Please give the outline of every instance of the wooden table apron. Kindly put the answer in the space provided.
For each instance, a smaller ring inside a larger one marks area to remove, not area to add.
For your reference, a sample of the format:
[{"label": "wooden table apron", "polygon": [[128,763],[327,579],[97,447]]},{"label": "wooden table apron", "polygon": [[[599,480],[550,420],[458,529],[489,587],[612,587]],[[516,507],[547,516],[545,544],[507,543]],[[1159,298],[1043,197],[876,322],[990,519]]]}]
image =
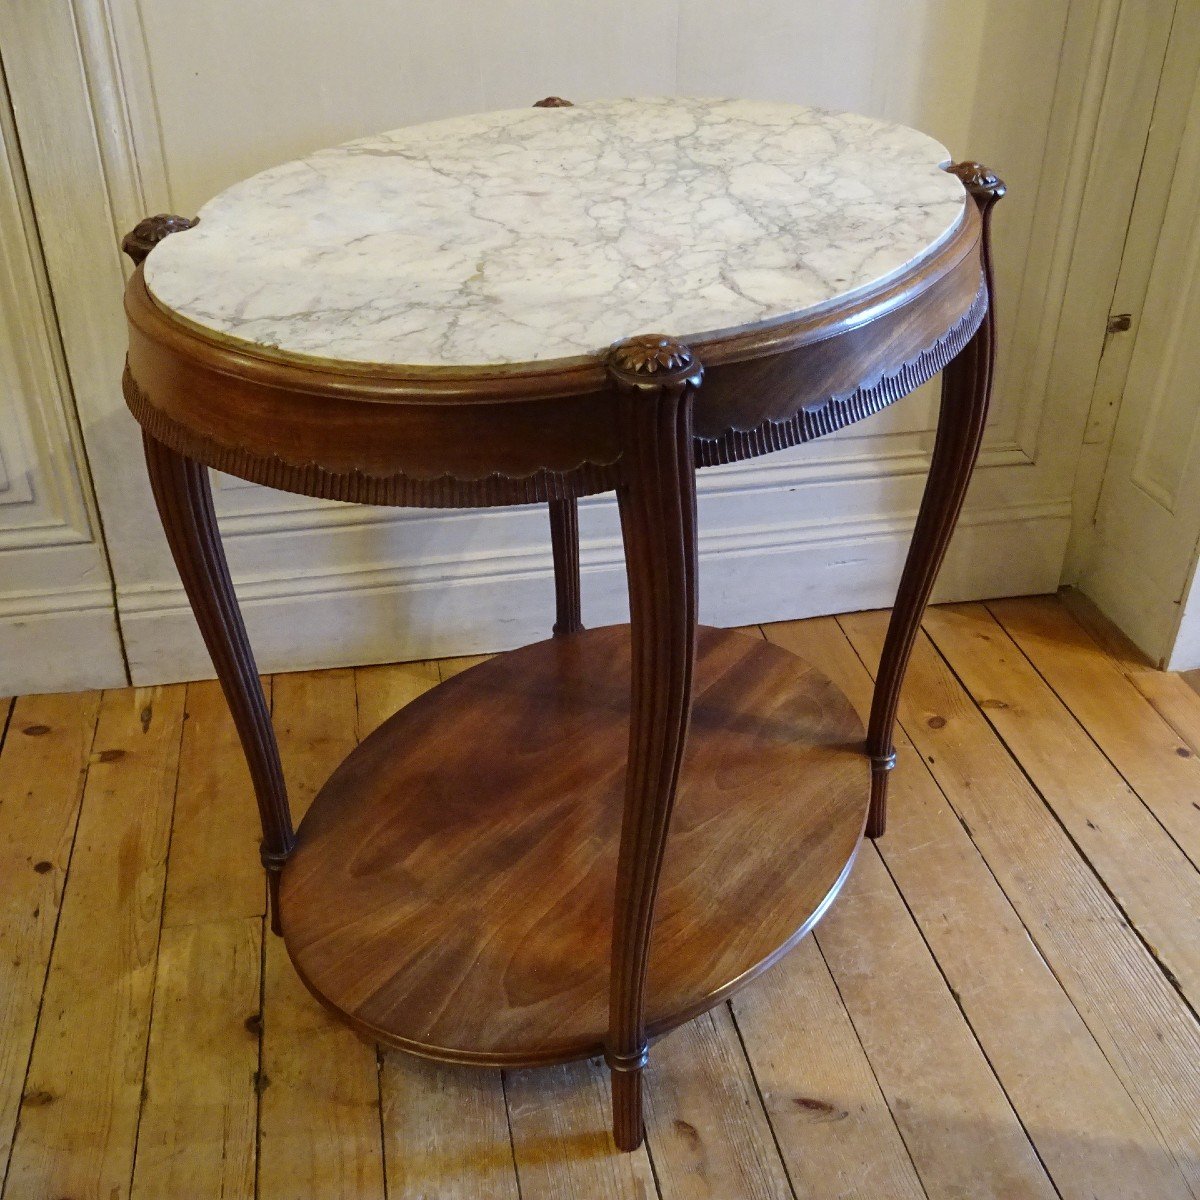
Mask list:
[{"label": "wooden table apron", "polygon": [[[958,514],[980,443],[991,381],[993,350],[987,224],[1003,185],[975,163],[953,167],[973,199],[951,236],[900,278],[815,314],[681,344],[668,336],[640,336],[619,344],[607,355],[510,366],[470,368],[377,367],[290,357],[220,339],[157,305],[137,268],[126,290],[130,343],[124,386],[129,407],[143,428],[149,473],[164,529],[246,751],[262,819],[273,928],[280,932],[279,877],[296,845],[275,740],[220,542],[206,467],[294,493],[360,503],[445,508],[549,502],[557,597],[555,633],[568,638],[580,630],[576,497],[617,490],[631,593],[631,688],[628,754],[614,910],[605,1056],[613,1072],[615,1134],[624,1149],[641,1141],[640,1075],[655,1028],[647,1026],[645,984],[655,898],[688,728],[697,642],[695,467],[734,462],[813,439],[867,417],[943,370],[943,397],[930,474],[885,646],[867,738],[872,780],[866,834],[882,834],[898,692],[917,628]],[[154,240],[172,231],[151,219],[129,252],[140,265]],[[755,971],[705,996],[675,1022],[716,1003]],[[444,1056],[462,1061],[506,1061],[463,1053]],[[387,1031],[359,1022],[365,1033],[388,1040]],[[548,1051],[527,1061],[552,1061],[565,1055]]]}]

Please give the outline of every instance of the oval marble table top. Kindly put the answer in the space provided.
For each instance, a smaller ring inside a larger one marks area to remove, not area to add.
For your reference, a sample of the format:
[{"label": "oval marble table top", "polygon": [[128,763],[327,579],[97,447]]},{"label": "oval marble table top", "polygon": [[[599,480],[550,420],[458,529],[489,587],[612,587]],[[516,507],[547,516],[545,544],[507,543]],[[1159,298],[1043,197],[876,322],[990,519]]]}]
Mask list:
[{"label": "oval marble table top", "polygon": [[273,168],[230,188],[201,208],[199,226],[171,235],[153,249],[143,268],[148,289],[159,303],[204,330],[286,356],[369,364],[459,366],[518,363],[602,353],[617,339],[654,331],[694,342],[710,334],[765,325],[819,309],[896,276],[947,238],[963,218],[965,191],[943,168],[950,156],[935,140],[908,128],[854,115],[773,103],[701,98],[600,101],[562,108],[528,108],[445,120],[369,137]]}]

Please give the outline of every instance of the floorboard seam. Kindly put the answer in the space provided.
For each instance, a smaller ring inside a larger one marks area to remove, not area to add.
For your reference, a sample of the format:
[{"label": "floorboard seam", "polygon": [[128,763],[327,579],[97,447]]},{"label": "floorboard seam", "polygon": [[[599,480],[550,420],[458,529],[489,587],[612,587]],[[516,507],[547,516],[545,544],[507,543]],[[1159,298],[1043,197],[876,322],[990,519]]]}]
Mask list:
[{"label": "floorboard seam", "polygon": [[751,1079],[770,1132],[775,1149],[794,1200],[801,1200],[787,1163],[773,1120],[757,1075],[753,1060],[744,1039],[736,1014],[730,1001],[725,1001],[740,1047],[748,1067]]},{"label": "floorboard seam", "polygon": [[2,724],[0,724],[0,754],[6,742],[8,733],[17,702],[17,697],[12,697],[7,700],[7,705]]},{"label": "floorboard seam", "polygon": [[[254,1200],[260,1200],[261,1180],[262,1108],[266,1008],[266,973],[267,939],[272,936],[269,888],[264,870],[261,883],[264,904],[260,938],[259,987],[257,1045],[257,1065],[255,1075],[254,1168]],[[274,675],[267,675],[264,689],[269,718],[274,731]]]},{"label": "floorboard seam", "polygon": [[[376,1071],[376,1106],[380,1145],[383,1196],[384,1200],[388,1200],[389,1191],[387,1139],[384,1115],[383,1080],[383,1049],[377,1042],[374,1047]],[[354,733],[356,747],[361,744],[364,736],[362,728],[362,715],[359,691],[359,673],[357,668],[351,668],[351,678],[354,701]]]},{"label": "floorboard seam", "polygon": [[1020,1112],[986,1048],[983,1044],[957,990],[952,984],[925,932],[902,889],[892,872],[884,852],[875,846],[876,852],[904,907],[917,931],[965,1024],[1020,1127],[1047,1180],[1057,1196],[1062,1197],[1062,1191],[1045,1161]]},{"label": "floorboard seam", "polygon": [[382,1164],[382,1179],[384,1200],[388,1200],[390,1193],[388,1170],[388,1152],[384,1113],[383,1084],[384,1056],[381,1045],[375,1044],[376,1081],[376,1103],[380,1140]]},{"label": "floorboard seam", "polygon": [[[1161,959],[1157,950],[1141,932],[1133,918],[1096,865],[1089,857],[1045,794],[1038,786],[1016,752],[994,724],[932,635],[927,632],[930,643],[975,709],[983,718],[990,730],[1067,839],[1078,857],[1087,867],[1120,914],[1123,924],[1128,927],[1177,995],[1194,1020],[1200,1023],[1200,1014],[1182,988],[1178,979]],[[1072,719],[1078,723],[1078,718],[1071,712]],[[1130,786],[1130,790],[1136,797],[1136,793]]]},{"label": "floorboard seam", "polygon": [[509,1141],[510,1153],[517,1192],[518,1200],[522,1200],[523,1192],[515,1143],[515,1138],[509,1104],[507,1088],[507,1072],[502,1069],[499,1071],[500,1077],[503,1102]]},{"label": "floorboard seam", "polygon": [[[1200,872],[1200,865],[1179,842],[1171,831],[1093,734],[1050,680],[1039,668],[1001,618],[986,604],[982,605],[1018,652],[1062,705],[1092,744],[1147,811],[1166,836],[1179,850],[1193,867]],[[1144,695],[1136,687],[1120,665],[1114,662],[1124,679],[1154,715],[1177,739],[1186,740]],[[1065,609],[1069,618],[1091,642],[1098,655],[1113,661],[1087,629],[1079,623],[1070,610]]]},{"label": "floorboard seam", "polygon": [[170,807],[170,819],[164,852],[164,865],[162,883],[159,899],[159,916],[153,966],[149,987],[150,1002],[146,1020],[145,1044],[142,1062],[140,1099],[135,1122],[130,1166],[128,1194],[132,1200],[142,1122],[146,1098],[146,1076],[149,1059],[156,1007],[162,937],[166,912],[166,896],[169,877],[182,762],[182,748],[187,726],[189,684],[183,684],[184,693],[178,740],[175,749],[175,769]]},{"label": "floorboard seam", "polygon": [[862,1051],[863,1056],[873,1080],[912,1167],[915,1179],[928,1200],[929,1192],[917,1164],[912,1150],[888,1100],[887,1093],[880,1081],[874,1064],[871,1059],[850,1009],[846,1002],[836,976],[815,933],[815,928],[812,936],[818,952],[838,996],[839,1001]]},{"label": "floorboard seam", "polygon": [[[1154,1116],[1131,1090],[1085,1016],[1080,1009],[1051,957],[1047,955],[1030,924],[1012,902],[1003,884],[995,872],[987,856],[978,844],[968,823],[964,821],[947,794],[930,770],[923,756],[907,733],[904,722],[897,718],[897,723],[912,747],[913,754],[919,759],[951,811],[960,822],[983,864],[988,871],[999,890],[1005,897],[1033,946],[1051,973],[1067,1000],[1075,1010],[1088,1033],[1119,1084],[1136,1110],[1140,1113],[1166,1153],[1178,1164],[1177,1156],[1171,1147],[1171,1141],[1160,1127]],[[843,632],[859,660],[874,681],[874,676],[870,664],[858,651],[852,640],[843,628]],[[940,651],[930,637],[930,641],[939,657],[943,657]],[[922,632],[929,638],[928,632],[922,625]],[[1011,755],[1009,748],[1005,745],[1005,753]],[[1046,803],[1039,790],[1036,794]],[[975,700],[967,693],[973,705]],[[1084,862],[1094,871],[1084,857]],[[1126,1064],[1132,1070],[1132,1064]],[[839,617],[839,628],[842,628]],[[1180,1166],[1180,1174],[1184,1174]],[[1118,909],[1123,915],[1123,910]]]},{"label": "floorboard seam", "polygon": [[[646,1155],[656,1193],[660,1200],[666,1200],[663,1190],[660,1176],[653,1152],[649,1131],[645,1130],[643,1142]],[[645,1078],[643,1074],[642,1087],[647,1087]],[[611,1087],[611,1072],[610,1074],[610,1089]]]},{"label": "floorboard seam", "polygon": [[[96,706],[96,714],[87,743],[82,775],[78,785],[79,801],[77,805],[64,877],[42,979],[37,1011],[27,1053],[14,1129],[3,1171],[0,1175],[0,1200],[7,1196],[7,1183],[13,1157],[20,1133],[20,1106],[28,1084],[28,1077],[40,1027],[45,995],[63,912],[66,906],[79,825],[86,800],[92,754],[94,749],[103,698],[103,692]],[[16,698],[11,704],[5,728],[9,725],[16,706]]]},{"label": "floorboard seam", "polygon": [[[254,1082],[255,1099],[253,1193],[255,1200],[259,1200],[260,1194],[261,1159],[261,1126],[263,1083],[263,1058],[265,1014],[266,956],[267,939],[270,935],[270,915],[265,911],[260,923],[259,972],[257,1038],[257,1061]],[[264,879],[264,901],[269,905],[269,900],[266,896],[266,884]]]},{"label": "floorboard seam", "polygon": [[[1031,942],[1053,976],[1066,997],[1079,1016],[1082,1022],[1114,1076],[1135,1108],[1142,1116],[1151,1130],[1159,1140],[1160,1145],[1176,1164],[1179,1171],[1185,1182],[1185,1186],[1191,1187],[1187,1183],[1187,1176],[1172,1146],[1172,1141],[1161,1128],[1158,1121],[1154,1115],[1130,1088],[1103,1044],[1098,1037],[1084,1014],[1080,1009],[1053,960],[1045,951],[1038,939],[1034,930],[1014,906],[1014,911]],[[1102,890],[1112,898],[1122,919],[1122,923],[1130,928],[1141,944],[1145,944],[1144,940],[1129,920],[1123,909],[1111,895],[1110,891],[1102,878],[1096,875],[1095,869],[1085,855],[1080,852],[1077,845],[1068,833],[1064,830],[1072,847],[1093,875],[1099,880]],[[964,828],[992,877],[1003,894],[1008,898],[1002,883],[996,875],[987,857],[978,845],[968,824],[963,821]],[[1061,827],[1062,823],[1049,805],[1040,791],[1034,786],[1035,793],[1047,807],[1056,823]],[[999,738],[1006,754],[1016,760],[1023,776],[1028,777],[1023,768],[1004,741]],[[952,812],[962,821],[961,817],[945,792],[938,783],[939,790],[946,799]],[[940,650],[926,631],[924,631],[939,658],[945,660]],[[958,681],[958,676],[947,662],[948,668]],[[975,702],[968,690],[967,695],[974,706]],[[1134,1069],[1133,1064],[1125,1063],[1132,1072]],[[1156,957],[1151,953],[1152,958],[1158,966]],[[936,785],[938,780],[930,773]],[[1190,1006],[1185,1002],[1185,1006],[1190,1010]],[[903,730],[904,724],[898,721]]]}]

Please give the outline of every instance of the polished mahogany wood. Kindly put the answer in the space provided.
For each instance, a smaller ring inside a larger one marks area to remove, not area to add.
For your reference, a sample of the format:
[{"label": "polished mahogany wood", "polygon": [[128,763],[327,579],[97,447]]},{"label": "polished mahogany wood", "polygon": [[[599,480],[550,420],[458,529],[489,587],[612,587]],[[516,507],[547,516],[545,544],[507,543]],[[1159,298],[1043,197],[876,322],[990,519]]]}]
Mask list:
[{"label": "polished mahogany wood", "polygon": [[582,630],[577,500],[572,497],[552,500],[548,504],[556,597],[556,618],[553,628],[554,635],[565,635]]},{"label": "polished mahogany wood", "polygon": [[631,625],[631,697],[626,783],[612,935],[610,1028],[605,1057],[612,1073],[614,1139],[621,1150],[636,1149],[643,1137],[641,1077],[648,1058],[644,991],[655,899],[690,718],[697,621],[697,528],[692,403],[704,372],[689,348],[665,336],[649,335],[620,342],[610,354],[607,367],[620,403],[624,481],[617,490],[627,570]]},{"label": "polished mahogany wood", "polygon": [[[849,728],[838,716],[834,740],[815,740],[786,721],[761,719],[758,673],[787,691],[771,662],[731,666],[723,736],[698,720],[709,692],[691,704],[696,654],[696,525],[694,468],[745,459],[816,438],[867,417],[946,368],[934,458],[879,675],[868,740],[872,774],[870,835],[882,833],[897,698],[919,621],[959,512],[986,418],[994,342],[988,236],[991,206],[1004,186],[976,163],[951,167],[973,196],[956,231],[906,272],[817,312],[679,343],[666,336],[635,337],[606,354],[477,369],[332,363],[244,345],[197,328],[156,304],[137,269],[125,293],[131,334],[124,395],[147,436],[147,458],[168,537],[251,760],[264,826],[264,862],[284,879],[271,910],[310,989],[371,1037],[439,1058],[490,1063],[547,1061],[603,1050],[613,1073],[615,1140],[628,1150],[642,1139],[640,1080],[651,1036],[708,1007],[788,948],[834,893],[861,837],[861,811],[851,803]],[[464,676],[498,691],[452,682],[392,720],[337,772],[301,828],[296,857],[275,748],[220,546],[204,465],[295,493],[373,504],[460,507],[549,501],[557,600],[554,648],[517,652]],[[630,587],[632,651],[580,631],[577,497],[614,489],[618,494]],[[723,791],[738,733],[783,730],[804,762],[770,812],[757,804],[774,787],[770,751],[709,829],[731,853],[720,861],[706,850],[684,871],[695,896],[677,903],[673,867],[687,840],[689,797]],[[124,246],[138,265],[157,241],[192,222],[164,215],[141,223]],[[588,700],[590,726],[536,763],[539,731],[550,737]],[[615,662],[632,683],[621,705],[577,681],[585,673],[610,683]],[[577,871],[596,856],[608,865],[603,887]],[[547,912],[572,912],[583,933],[545,924]],[[535,695],[508,681],[516,670],[532,671]],[[509,745],[488,740],[525,714]],[[811,858],[820,828],[837,851]],[[514,947],[499,976],[489,948]],[[611,942],[611,962],[596,959],[597,933]],[[827,688],[821,693],[835,715],[850,709]],[[676,962],[670,935],[690,948]],[[785,879],[776,852],[797,868]],[[584,841],[555,842],[563,828]],[[554,756],[571,753],[574,775]],[[574,890],[555,891],[566,871]]]},{"label": "polished mahogany wood", "polygon": [[994,311],[991,302],[993,287],[989,233],[993,205],[1006,193],[1003,181],[977,163],[962,163],[950,168],[963,182],[980,211],[983,227],[983,267],[987,310],[964,351],[948,364],[943,374],[941,407],[930,469],[880,661],[869,722],[867,748],[872,764],[872,791],[867,836],[875,838],[885,833],[887,782],[896,760],[893,735],[902,683],[921,620],[960,513],[981,444],[990,399],[995,349]]},{"label": "polished mahogany wood", "polygon": [[[284,868],[281,890],[283,933],[288,952],[313,993],[369,1037],[429,1057],[464,1063],[530,1065],[597,1055],[609,1046],[610,943],[625,799],[625,754],[630,733],[630,628],[618,625],[547,640],[473,666],[405,706],[362,743],[333,774],[300,823],[295,851]],[[732,630],[700,629],[692,721],[654,915],[645,998],[645,1028],[651,1038],[702,1012],[777,960],[828,905],[857,849],[866,813],[869,769],[862,752],[863,726],[844,695],[803,660],[777,646]]]},{"label": "polished mahogany wood", "polygon": [[[479,368],[377,367],[289,357],[263,348],[252,348],[203,332],[160,307],[148,293],[139,270],[125,293],[131,332],[125,395],[136,418],[162,442],[208,466],[283,490],[353,502],[443,507],[528,503],[613,490],[622,478],[619,405],[600,356]],[[688,343],[706,370],[706,384],[693,405],[697,465],[733,462],[824,435],[885,407],[941,369],[964,345],[985,311],[979,214],[968,204],[961,226],[927,258],[886,284],[822,311],[750,330],[707,337]]]},{"label": "polished mahogany wood", "polygon": [[216,520],[207,468],[182,457],[144,432],[143,437],[148,474],[164,532],[194,614],[224,692],[248,763],[264,835],[259,851],[268,876],[272,929],[279,933],[278,877],[294,844],[294,832],[277,745],[254,659],[235,595]]},{"label": "polished mahogany wood", "polygon": [[191,228],[198,224],[198,218],[189,218],[168,214],[159,214],[142,219],[124,238],[121,244],[123,252],[131,259],[135,266],[140,266],[153,248],[166,237],[173,233]]}]

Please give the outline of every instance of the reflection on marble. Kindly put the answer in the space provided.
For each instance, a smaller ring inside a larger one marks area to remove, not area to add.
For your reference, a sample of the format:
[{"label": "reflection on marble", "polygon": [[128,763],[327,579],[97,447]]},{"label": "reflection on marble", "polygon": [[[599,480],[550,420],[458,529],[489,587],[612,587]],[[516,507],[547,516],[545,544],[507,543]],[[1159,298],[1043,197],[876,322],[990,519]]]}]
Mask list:
[{"label": "reflection on marble", "polygon": [[366,363],[453,365],[510,363],[602,352],[617,338],[658,331],[688,340],[817,308],[899,273],[950,234],[963,213],[963,186],[939,167],[950,157],[939,143],[910,129],[848,114],[771,103],[694,99],[597,101],[572,108],[531,108],[452,119],[373,136],[270,169],[229,189],[202,207],[198,227],[169,237],[152,251],[144,268],[148,287],[162,304],[199,325],[239,340],[297,355]]}]

